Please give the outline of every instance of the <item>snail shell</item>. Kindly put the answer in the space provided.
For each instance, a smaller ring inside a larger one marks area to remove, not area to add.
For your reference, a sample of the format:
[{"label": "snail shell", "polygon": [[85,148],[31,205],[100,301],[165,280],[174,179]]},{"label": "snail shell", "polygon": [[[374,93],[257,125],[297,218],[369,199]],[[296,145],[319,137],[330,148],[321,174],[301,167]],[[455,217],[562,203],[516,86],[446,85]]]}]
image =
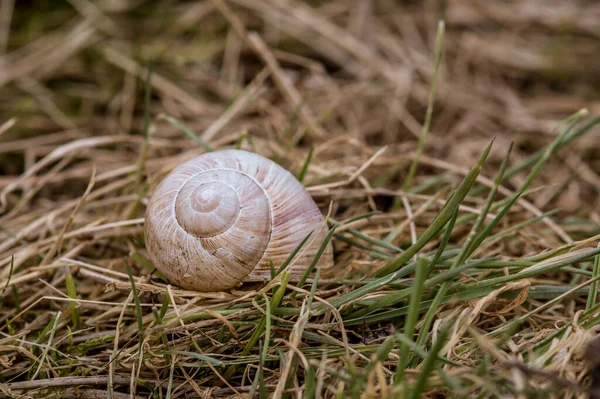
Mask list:
[{"label": "snail shell", "polygon": [[[178,166],[158,185],[149,202],[146,213],[145,234],[146,247],[155,267],[172,282],[186,289],[206,292],[229,289],[241,282],[270,280],[269,259],[278,267],[310,232],[314,233],[288,268],[292,280],[297,280],[303,275],[326,236],[327,229],[322,229],[324,218],[309,194],[294,176],[276,163],[256,154],[238,150],[221,150],[196,157]],[[332,248],[329,244],[316,267],[328,268],[333,262]]]}]

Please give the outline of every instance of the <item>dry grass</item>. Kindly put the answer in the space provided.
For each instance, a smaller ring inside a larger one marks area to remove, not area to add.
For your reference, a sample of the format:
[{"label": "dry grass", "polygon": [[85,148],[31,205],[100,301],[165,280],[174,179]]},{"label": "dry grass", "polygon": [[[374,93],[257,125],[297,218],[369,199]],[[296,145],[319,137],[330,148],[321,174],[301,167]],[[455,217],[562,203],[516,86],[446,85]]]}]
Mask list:
[{"label": "dry grass", "polygon": [[[9,398],[47,398],[344,397],[467,397],[599,397],[598,346],[587,346],[597,333],[600,311],[596,296],[600,267],[600,181],[599,78],[600,7],[592,1],[560,2],[550,0],[411,2],[237,0],[187,1],[0,1],[0,393]],[[265,285],[245,285],[229,292],[200,294],[164,284],[148,262],[143,243],[143,213],[149,193],[174,166],[208,150],[238,147],[259,152],[299,175],[312,151],[303,182],[320,206],[338,223],[376,210],[371,216],[337,227],[334,236],[336,272],[297,288],[280,277]],[[437,20],[445,20],[444,53],[440,67],[430,129],[423,129],[432,81]],[[480,174],[474,166],[494,136],[496,140]],[[579,124],[571,130],[559,122],[583,108],[589,112],[573,116]],[[504,177],[497,175],[512,141],[514,145]],[[423,131],[428,132],[421,156],[417,146]],[[414,159],[419,160],[414,178],[407,173]]]}]

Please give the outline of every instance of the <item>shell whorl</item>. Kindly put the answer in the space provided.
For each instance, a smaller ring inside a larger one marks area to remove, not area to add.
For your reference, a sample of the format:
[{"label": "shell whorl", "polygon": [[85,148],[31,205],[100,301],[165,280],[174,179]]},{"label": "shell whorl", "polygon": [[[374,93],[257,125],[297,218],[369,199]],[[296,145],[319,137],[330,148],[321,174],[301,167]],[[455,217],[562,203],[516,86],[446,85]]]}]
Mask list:
[{"label": "shell whorl", "polygon": [[[320,231],[323,220],[323,216],[310,196],[294,176],[277,164],[256,154],[237,150],[223,150],[202,155],[178,166],[158,185],[149,202],[146,214],[145,240],[150,257],[155,265],[168,279],[185,288],[201,291],[216,291],[231,288],[243,281],[264,281],[270,278],[269,260],[279,265],[308,233]],[[298,279],[304,272],[325,236],[326,231],[321,231],[314,243],[295,259],[290,271],[293,279]],[[332,264],[332,250],[329,246],[317,266],[326,267]]]},{"label": "shell whorl", "polygon": [[239,197],[235,189],[229,185],[218,181],[203,182],[198,179],[187,182],[177,196],[175,207],[176,219],[181,227],[189,233],[200,238],[215,236],[224,232],[233,226],[240,213],[240,202]]}]

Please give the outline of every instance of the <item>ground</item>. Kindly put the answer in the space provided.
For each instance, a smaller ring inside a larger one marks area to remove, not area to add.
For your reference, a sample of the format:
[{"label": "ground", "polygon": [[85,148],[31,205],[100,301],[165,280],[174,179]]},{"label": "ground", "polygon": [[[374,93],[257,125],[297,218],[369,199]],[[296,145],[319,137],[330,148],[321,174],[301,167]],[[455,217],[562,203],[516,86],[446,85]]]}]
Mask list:
[{"label": "ground", "polygon": [[[600,42],[600,5],[593,1],[370,1],[224,0],[188,1],[108,0],[28,1],[0,0],[0,390],[5,397],[30,398],[362,397],[367,398],[600,398],[598,281],[600,277]],[[168,284],[153,266],[144,243],[144,212],[154,188],[177,165],[202,153],[227,148],[241,148],[271,158],[299,178],[326,217],[336,264],[298,284],[284,271],[265,283],[243,284],[225,292],[197,293]]]}]

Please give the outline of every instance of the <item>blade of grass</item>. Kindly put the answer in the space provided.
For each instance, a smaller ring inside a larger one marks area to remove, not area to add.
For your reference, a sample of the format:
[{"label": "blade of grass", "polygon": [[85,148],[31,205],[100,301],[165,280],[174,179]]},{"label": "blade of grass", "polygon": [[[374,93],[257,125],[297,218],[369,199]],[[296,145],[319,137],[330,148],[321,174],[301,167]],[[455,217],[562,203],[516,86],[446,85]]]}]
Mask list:
[{"label": "blade of grass", "polygon": [[[426,351],[412,340],[407,337],[402,333],[395,333],[396,342],[397,341],[407,346],[414,351],[415,355],[422,359],[426,359],[430,353]],[[461,362],[454,361],[440,355],[438,355],[438,360],[446,364],[457,367],[461,367]]]},{"label": "blade of grass", "polygon": [[[248,396],[250,398],[254,398],[256,393],[256,389],[257,389],[259,385],[259,381],[262,377],[261,372],[262,374],[262,368],[259,363],[259,368],[255,375],[255,377],[251,386]],[[259,350],[262,354],[262,347],[263,349],[262,340],[259,344]]]},{"label": "blade of grass", "polygon": [[574,252],[548,259],[530,267],[513,274],[487,279],[450,288],[448,292],[452,294],[461,292],[465,292],[473,289],[501,285],[513,281],[526,279],[537,275],[554,271],[560,269],[565,266],[584,261],[600,253],[600,248],[589,249],[574,251]]},{"label": "blade of grass", "polygon": [[173,386],[173,379],[174,375],[175,361],[174,362],[175,357],[171,357],[171,358],[168,381],[167,390],[166,394],[165,399],[171,399],[172,390]]},{"label": "blade of grass", "polygon": [[135,306],[136,315],[138,330],[139,350],[140,356],[143,349],[144,334],[143,319],[141,304],[133,275],[129,262],[125,259],[126,270],[128,275],[132,290],[133,297]]},{"label": "blade of grass", "polygon": [[[400,290],[388,295],[381,296],[374,300],[373,300],[372,304],[349,315],[348,319],[362,317],[372,312],[387,306],[392,306],[410,296],[414,288],[414,285],[409,288]],[[477,264],[484,261],[475,261],[458,266],[454,269],[443,272],[427,280],[424,284],[424,288],[427,289],[449,280],[469,269],[476,267]]]},{"label": "blade of grass", "polygon": [[[152,311],[155,318],[153,325],[153,327],[158,326],[163,326],[163,320],[164,314],[162,317],[159,311],[155,308],[157,307],[152,307]],[[169,348],[169,341],[166,334],[165,334],[163,329],[160,329],[159,335],[160,343],[165,348]],[[165,354],[165,363],[171,363],[172,359],[170,354]]]},{"label": "blade of grass", "polygon": [[164,114],[160,114],[157,119],[166,121],[173,126],[182,132],[191,139],[197,143],[207,151],[210,152],[215,151],[212,147],[183,124],[175,118]]},{"label": "blade of grass", "polygon": [[[210,363],[211,365],[220,367],[224,366],[224,363],[210,356],[200,353],[185,351],[175,350],[170,352],[172,353],[170,354],[175,354],[194,358]],[[196,346],[197,344],[193,345]]]},{"label": "blade of grass", "polygon": [[[266,325],[267,320],[264,315],[260,320],[253,334],[247,343],[243,351],[242,352],[242,356],[248,355],[252,349],[258,341]],[[277,308],[281,302],[284,296],[290,276],[290,274],[286,271],[284,271],[282,277],[281,283],[278,289],[272,298],[270,304],[270,308],[273,310]]]},{"label": "blade of grass", "polygon": [[131,258],[137,263],[142,266],[151,274],[155,275],[165,282],[168,282],[168,279],[159,271],[152,264],[152,263],[137,253],[133,252],[131,253],[130,254]]},{"label": "blade of grass", "polygon": [[[460,264],[465,262],[475,250],[470,247],[478,241],[486,237],[491,229],[485,231],[478,235],[479,231],[485,220],[488,214],[498,190],[507,167],[509,158],[514,144],[511,143],[501,165],[489,194],[483,207],[469,233],[463,245],[460,253],[450,267],[450,271]],[[432,305],[426,313],[417,341],[418,345],[423,345],[431,327],[435,314],[438,310],[442,300],[446,294],[450,283],[449,281],[444,281],[437,292]],[[498,221],[501,220],[497,217]]]},{"label": "blade of grass", "polygon": [[147,73],[144,90],[144,121],[143,134],[146,143],[149,137],[150,117],[151,104],[152,88],[151,79],[153,71],[154,64],[151,58],[148,62]]},{"label": "blade of grass", "polygon": [[[384,239],[384,242],[390,243],[397,238],[401,234],[403,227],[404,229],[404,224],[399,224],[401,225],[396,226],[393,230],[388,233]],[[436,192],[432,197],[427,200],[425,204],[420,209],[428,209],[444,194],[444,190],[439,190],[441,191]],[[394,205],[394,209],[398,208],[402,202],[401,198],[396,197],[395,201],[398,205]],[[442,207],[442,211],[448,204],[448,201],[452,198],[453,191],[447,201],[446,201]],[[436,215],[436,219],[439,214]]]},{"label": "blade of grass", "polygon": [[148,155],[150,130],[151,120],[150,121],[152,87],[151,82],[153,70],[153,64],[152,60],[149,60],[147,70],[147,74],[144,86],[144,114],[143,139],[136,165],[135,174],[134,191],[138,197],[137,203],[131,205],[126,213],[125,218],[129,218],[135,211],[141,202],[144,196],[145,189],[143,184],[144,180],[144,174],[145,166]]},{"label": "blade of grass", "polygon": [[[333,226],[330,230],[328,234],[317,251],[310,265],[305,271],[303,275],[296,286],[300,288],[302,287],[316,266],[323,253],[329,244],[337,226]],[[292,300],[295,297],[298,291],[294,291],[291,295]]]},{"label": "blade of grass", "polygon": [[[597,300],[598,282],[594,281],[590,286],[589,294],[587,299],[586,306],[586,310],[590,310],[596,304]],[[594,260],[594,264],[592,278],[595,278],[600,275],[600,255],[596,255]],[[600,248],[600,243],[597,247]]]},{"label": "blade of grass", "polygon": [[361,243],[357,241],[340,234],[335,234],[336,239],[340,241],[348,244],[353,247],[369,252],[371,257],[373,258],[385,260],[389,259],[394,256],[386,252],[375,249]]},{"label": "blade of grass", "polygon": [[431,261],[428,269],[425,278],[427,278],[435,268],[443,255],[448,243],[456,222],[458,215],[458,208],[452,216],[449,222],[446,227],[444,235],[436,252],[432,260]]},{"label": "blade of grass", "polygon": [[[380,212],[370,212],[349,218],[342,222],[331,227],[325,239],[317,251],[310,265],[305,271],[303,275],[296,286],[300,289],[304,284],[316,266],[322,255],[325,250],[329,244],[330,241],[335,232],[336,228],[342,225],[350,223],[373,215]],[[291,298],[294,299],[299,291],[295,291],[291,293]]]},{"label": "blade of grass", "polygon": [[66,265],[64,266],[65,282],[67,294],[74,301],[69,301],[69,305],[71,316],[75,330],[79,330],[81,325],[81,321],[77,301],[77,294],[74,280],[69,267]]},{"label": "blade of grass", "polygon": [[365,370],[365,374],[369,374],[371,370],[375,367],[377,363],[384,362],[386,361],[391,351],[396,343],[396,337],[393,335],[389,335],[385,340],[379,347],[373,356],[370,362],[366,365]]},{"label": "blade of grass", "polygon": [[155,323],[152,325],[155,326],[162,324],[170,303],[170,297],[168,292],[167,292],[164,297],[163,302],[160,309],[156,314],[156,318]]},{"label": "blade of grass", "polygon": [[[376,246],[396,252],[400,253],[404,251],[397,246],[393,245],[386,241],[374,238],[360,231],[355,229],[349,228],[344,231],[358,238]],[[340,224],[334,219],[330,218],[328,222],[331,228],[333,225]],[[335,237],[337,238],[341,237],[341,233],[336,233]]]},{"label": "blade of grass", "polygon": [[9,274],[8,274],[6,282],[4,286],[0,292],[0,308],[2,307],[4,296],[7,289],[10,284],[14,271],[14,255],[11,255],[11,260],[9,268]]},{"label": "blade of grass", "polygon": [[533,315],[555,304],[569,296],[573,292],[591,283],[600,281],[600,275],[599,275],[590,280],[582,283],[575,287],[570,290],[572,292],[566,292],[539,306],[534,309],[523,315],[518,317],[512,321],[497,329],[487,334],[490,336],[497,336],[512,328],[517,328],[514,326],[523,322],[529,318]]},{"label": "blade of grass", "polygon": [[274,274],[273,278],[279,275],[290,263],[296,255],[308,240],[311,236],[313,233],[313,231],[311,231],[294,249],[288,256],[286,259],[277,270]]},{"label": "blade of grass", "polygon": [[484,240],[504,217],[521,196],[522,192],[518,192],[513,195],[502,209],[496,216],[475,238],[470,244],[466,251],[464,255],[468,258],[476,251]]},{"label": "blade of grass", "polygon": [[447,206],[442,209],[436,218],[425,232],[418,238],[417,242],[410,247],[396,258],[389,263],[375,274],[376,277],[382,277],[398,270],[404,263],[410,259],[424,246],[445,226],[468,193],[475,181],[493,145],[493,140],[486,148],[476,164],[470,171],[456,190],[449,200]]},{"label": "blade of grass", "polygon": [[[416,326],[420,308],[422,293],[427,271],[429,268],[429,263],[426,258],[420,257],[417,261],[416,271],[407,315],[404,326],[404,334],[408,339],[413,340],[414,331]],[[404,344],[400,344],[398,365],[394,377],[394,382],[396,385],[405,383],[405,369],[408,362],[408,358],[410,347]]]},{"label": "blade of grass", "polygon": [[419,163],[421,154],[424,148],[425,142],[430,128],[437,85],[437,79],[443,51],[443,43],[445,27],[444,21],[439,21],[437,30],[436,43],[434,57],[434,68],[428,99],[428,104],[425,119],[419,139],[419,141],[414,159],[410,166],[409,171],[402,188],[405,192],[411,185]]},{"label": "blade of grass", "polygon": [[[538,151],[519,164],[507,170],[503,179],[503,183],[507,182],[510,178],[540,161],[540,160],[548,150],[555,143],[551,143],[545,148]],[[600,114],[590,119],[571,134],[563,138],[555,149],[556,150],[560,149],[586,133],[596,125],[600,123]],[[478,195],[486,189],[483,185],[473,190],[472,195]],[[563,123],[572,119],[577,113],[567,118]]]},{"label": "blade of grass", "polygon": [[491,242],[510,235],[515,232],[522,230],[525,227],[532,224],[538,222],[544,218],[550,216],[557,214],[560,211],[557,209],[542,213],[541,215],[537,216],[525,221],[512,226],[504,230],[493,235],[489,236],[484,239],[482,243],[486,243]]},{"label": "blade of grass", "polygon": [[306,159],[300,172],[297,177],[298,181],[303,182],[303,181],[312,159],[314,150],[314,145],[311,145],[308,155]]},{"label": "blade of grass", "polygon": [[[486,229],[480,233],[479,231],[485,220],[489,212],[507,167],[509,158],[513,147],[513,143],[511,143],[504,158],[499,171],[497,174],[492,187],[482,210],[479,214],[465,242],[462,253],[459,255],[457,263],[462,263],[470,257],[481,241],[488,235],[492,228]],[[496,223],[493,222],[489,224],[495,226],[508,211],[514,202],[510,202],[496,218]]]},{"label": "blade of grass", "polygon": [[315,295],[318,284],[320,280],[320,276],[321,270],[317,269],[314,280],[313,281],[309,295],[307,299],[307,313],[310,314],[311,312],[313,300]]},{"label": "blade of grass", "polygon": [[276,277],[276,273],[272,259],[269,259],[269,264],[270,276],[271,280],[275,278]]},{"label": "blade of grass", "polygon": [[[407,314],[408,310],[408,305],[400,308],[382,312],[363,317],[344,319],[344,326],[366,325],[394,319]],[[528,295],[529,298],[539,300],[545,300],[554,298],[572,289],[574,287],[565,287],[561,286],[557,287],[535,286],[530,288]],[[487,287],[479,289],[463,292],[456,294],[446,295],[440,303],[445,304],[460,301],[467,301],[483,297],[487,295],[496,289],[495,287]],[[433,306],[433,299],[422,301],[421,310],[426,310]],[[506,292],[500,296],[502,298],[515,299],[517,294],[512,292]],[[589,291],[585,290],[579,290],[574,295],[587,295]]]},{"label": "blade of grass", "polygon": [[[310,365],[306,371],[305,388],[305,397],[310,399],[314,397],[316,391],[315,378],[315,370],[314,366]],[[307,304],[306,308],[310,316],[312,304],[317,287],[320,280],[320,274],[321,270],[317,269],[313,283],[311,287],[310,293],[307,299]],[[304,338],[304,331],[302,335]]]},{"label": "blade of grass", "polygon": [[316,392],[316,367],[312,364],[309,363],[309,366],[306,372],[305,379],[305,384],[304,397],[307,399],[314,399]]},{"label": "blade of grass", "polygon": [[586,109],[582,109],[567,119],[567,120],[572,119],[568,125],[563,131],[542,154],[521,186],[519,191],[523,192],[529,188],[533,181],[539,174],[544,166],[547,162],[552,154],[560,147],[560,143],[564,141],[564,140],[577,123],[588,113]]},{"label": "blade of grass", "polygon": [[441,327],[440,332],[429,353],[418,376],[415,386],[410,390],[409,399],[416,399],[422,396],[420,395],[425,389],[427,385],[427,381],[429,377],[435,369],[439,353],[442,348],[448,334],[454,323],[454,320],[449,320]]},{"label": "blade of grass", "polygon": [[263,347],[260,353],[259,376],[260,398],[266,398],[266,388],[264,378],[264,363],[268,353],[271,333],[271,311],[270,301],[265,297],[266,314],[265,315],[265,335]]},{"label": "blade of grass", "polygon": [[[259,389],[259,397],[262,398],[266,396],[266,389],[264,381],[264,363],[266,358],[267,358],[271,333],[271,304],[267,297],[263,295],[265,300],[266,312],[264,317],[265,319],[265,336],[260,353],[260,358],[259,367],[256,378]],[[253,383],[253,388],[250,392],[250,397],[254,396],[255,389]]]},{"label": "blade of grass", "polygon": [[50,335],[46,345],[40,357],[38,366],[34,374],[31,379],[32,381],[36,379],[41,370],[42,367],[46,360],[46,358],[51,347],[56,331],[59,322],[62,315],[62,311],[58,311],[55,317],[51,323],[51,327],[49,331]]}]

